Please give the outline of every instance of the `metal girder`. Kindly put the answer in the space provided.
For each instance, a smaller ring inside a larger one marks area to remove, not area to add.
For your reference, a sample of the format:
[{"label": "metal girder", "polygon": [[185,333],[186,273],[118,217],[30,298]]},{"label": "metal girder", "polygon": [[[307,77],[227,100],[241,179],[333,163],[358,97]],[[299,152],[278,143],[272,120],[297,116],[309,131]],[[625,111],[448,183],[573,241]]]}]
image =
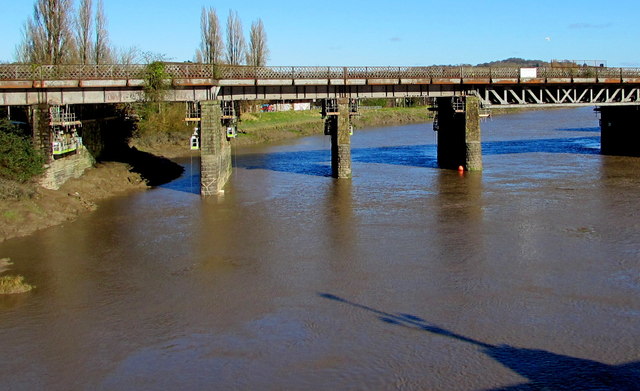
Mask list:
[{"label": "metal girder", "polygon": [[632,105],[640,105],[640,88],[633,86],[571,85],[555,86],[528,86],[514,85],[512,86],[486,86],[477,94],[481,99],[482,104],[486,106],[497,105],[517,105],[521,106],[540,105],[567,106],[590,105],[615,105],[619,104]]}]

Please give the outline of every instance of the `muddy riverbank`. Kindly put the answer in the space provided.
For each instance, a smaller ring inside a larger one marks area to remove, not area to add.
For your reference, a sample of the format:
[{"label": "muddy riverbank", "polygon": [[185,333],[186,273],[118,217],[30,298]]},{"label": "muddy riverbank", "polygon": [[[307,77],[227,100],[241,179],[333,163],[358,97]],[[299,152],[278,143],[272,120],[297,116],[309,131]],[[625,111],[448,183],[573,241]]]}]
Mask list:
[{"label": "muddy riverbank", "polygon": [[139,174],[130,171],[131,167],[127,163],[107,162],[98,164],[94,167],[87,170],[81,178],[70,180],[58,190],[48,190],[34,185],[17,199],[8,199],[0,200],[0,242],[10,238],[28,235],[38,230],[73,220],[81,214],[95,210],[97,202],[104,199],[129,192],[148,188],[148,186]]}]

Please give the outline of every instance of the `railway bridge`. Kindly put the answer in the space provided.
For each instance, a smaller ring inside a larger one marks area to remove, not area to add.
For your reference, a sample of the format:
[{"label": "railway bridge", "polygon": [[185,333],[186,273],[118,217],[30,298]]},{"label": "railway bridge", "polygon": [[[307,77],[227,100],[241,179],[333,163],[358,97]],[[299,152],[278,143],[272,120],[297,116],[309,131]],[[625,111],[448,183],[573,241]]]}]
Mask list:
[{"label": "railway bridge", "polygon": [[512,107],[545,106],[549,107],[594,106],[601,112],[602,152],[609,154],[639,155],[640,134],[631,128],[640,122],[640,69],[581,66],[520,68],[508,67],[259,67],[172,63],[163,63],[161,74],[150,74],[148,65],[38,65],[12,64],[0,65],[0,106],[22,106],[28,109],[34,140],[53,162],[56,155],[64,155],[73,149],[59,141],[53,141],[56,135],[63,135],[79,123],[66,108],[76,105],[129,103],[143,101],[150,77],[159,77],[164,86],[162,100],[176,102],[187,102],[193,113],[191,119],[199,121],[202,165],[201,193],[205,195],[213,194],[222,189],[231,172],[230,142],[237,117],[234,102],[252,100],[312,100],[322,102],[325,131],[332,139],[332,174],[337,178],[351,177],[350,118],[357,113],[359,98],[433,98],[437,114],[438,146],[438,163],[444,168],[482,169],[480,112],[493,106]]}]

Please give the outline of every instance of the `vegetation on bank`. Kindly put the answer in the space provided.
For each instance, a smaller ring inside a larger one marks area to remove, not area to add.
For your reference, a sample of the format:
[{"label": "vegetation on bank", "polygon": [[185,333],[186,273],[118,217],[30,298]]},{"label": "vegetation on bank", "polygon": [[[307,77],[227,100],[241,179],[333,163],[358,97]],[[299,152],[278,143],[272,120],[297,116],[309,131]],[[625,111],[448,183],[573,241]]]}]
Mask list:
[{"label": "vegetation on bank", "polygon": [[5,199],[10,199],[31,198],[35,193],[35,189],[31,182],[32,178],[42,173],[44,169],[44,156],[34,148],[29,137],[24,134],[23,130],[8,120],[4,119],[0,119],[0,200]]},{"label": "vegetation on bank", "polygon": [[17,276],[9,275],[0,277],[0,295],[11,294],[25,293],[35,288],[34,286],[29,284],[25,282],[23,276]]},{"label": "vegetation on bank", "polygon": [[0,122],[0,177],[11,180],[14,180],[23,183],[29,180],[33,177],[42,173],[43,169],[44,158],[41,153],[35,150],[29,138],[23,134],[22,129],[3,118]]},{"label": "vegetation on bank", "polygon": [[[0,276],[0,295],[9,294],[25,293],[31,290],[35,287],[25,282],[23,276],[6,275],[8,276]],[[5,272],[12,264],[9,258],[0,258],[0,273]]]},{"label": "vegetation on bank", "polygon": [[[319,109],[313,109],[308,111],[296,111],[265,113],[251,113],[243,114],[239,127],[239,136],[237,140],[238,144],[246,144],[261,143],[275,140],[322,133],[324,126]],[[417,107],[397,107],[370,109],[362,109],[359,114],[353,118],[353,124],[356,129],[426,122],[432,118],[432,113],[424,106]]]},{"label": "vegetation on bank", "polygon": [[427,106],[417,106],[413,107],[382,108],[373,110],[362,110],[361,115],[355,118],[354,125],[358,128],[363,128],[385,126],[399,125],[411,123],[423,123],[433,119],[433,112],[429,111]]}]

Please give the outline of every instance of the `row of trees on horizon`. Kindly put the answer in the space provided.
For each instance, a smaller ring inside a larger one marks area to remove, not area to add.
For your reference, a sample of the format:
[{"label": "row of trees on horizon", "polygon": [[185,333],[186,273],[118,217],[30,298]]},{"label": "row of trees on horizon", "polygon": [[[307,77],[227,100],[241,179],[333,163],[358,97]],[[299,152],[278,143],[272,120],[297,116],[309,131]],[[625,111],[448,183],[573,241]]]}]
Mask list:
[{"label": "row of trees on horizon", "polygon": [[[21,63],[40,64],[130,64],[141,62],[168,61],[167,57],[163,54],[142,51],[138,48],[116,49],[110,42],[107,27],[107,19],[104,11],[103,0],[80,0],[77,9],[73,0],[35,0],[33,15],[25,22],[22,40],[16,49],[16,61]],[[201,21],[201,43],[194,56],[194,61],[198,63],[265,66],[269,55],[266,32],[261,19],[254,21],[250,28],[248,44],[244,36],[242,23],[237,11],[229,11],[225,31],[222,27],[215,8],[202,6]]]}]

